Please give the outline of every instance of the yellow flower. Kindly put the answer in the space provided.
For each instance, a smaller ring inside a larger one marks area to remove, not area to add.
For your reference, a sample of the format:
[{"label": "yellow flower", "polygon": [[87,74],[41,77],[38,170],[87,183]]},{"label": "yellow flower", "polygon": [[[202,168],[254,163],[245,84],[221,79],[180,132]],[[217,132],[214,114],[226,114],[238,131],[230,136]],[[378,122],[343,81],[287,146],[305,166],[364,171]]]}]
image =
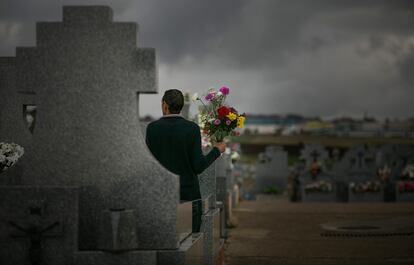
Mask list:
[{"label": "yellow flower", "polygon": [[231,112],[226,116],[229,120],[234,121],[237,117],[238,116],[234,113]]},{"label": "yellow flower", "polygon": [[245,117],[243,116],[239,116],[237,119],[237,126],[238,128],[242,128],[244,127]]}]

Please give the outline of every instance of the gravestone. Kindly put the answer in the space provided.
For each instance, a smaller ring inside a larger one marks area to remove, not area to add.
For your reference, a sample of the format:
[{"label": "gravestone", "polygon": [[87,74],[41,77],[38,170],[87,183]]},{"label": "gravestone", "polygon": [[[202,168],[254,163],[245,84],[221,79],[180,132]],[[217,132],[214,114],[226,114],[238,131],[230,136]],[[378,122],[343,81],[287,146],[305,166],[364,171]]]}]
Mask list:
[{"label": "gravestone", "polygon": [[227,238],[227,234],[226,225],[227,221],[231,213],[227,210],[229,209],[228,200],[228,186],[227,169],[226,165],[228,162],[229,156],[223,153],[222,155],[215,163],[216,192],[217,206],[220,210],[220,233],[222,238]]},{"label": "gravestone", "polygon": [[[25,120],[25,111],[28,106],[35,106],[34,92],[29,88],[20,88],[16,87],[16,80],[23,74],[21,69],[16,66],[23,63],[13,57],[0,57],[0,142],[14,142],[24,147],[26,152],[29,152],[32,134]],[[15,185],[20,183],[23,172],[22,164],[26,158],[25,156],[20,159],[18,163],[1,174],[0,185]]]},{"label": "gravestone", "polygon": [[204,235],[204,258],[203,260],[204,264],[214,265],[218,257],[219,249],[224,247],[224,242],[218,235],[220,235],[220,209],[217,204],[217,193],[216,191],[217,187],[216,176],[217,168],[222,158],[220,156],[212,165],[199,175],[201,197],[203,202],[203,216],[202,220],[201,231]]},{"label": "gravestone", "polygon": [[[382,202],[384,199],[384,193],[382,184],[378,180],[375,170],[375,153],[373,149],[366,147],[362,145],[357,145],[350,148],[344,156],[343,160],[346,166],[345,171],[348,180],[349,186],[349,202]],[[380,189],[376,191],[368,189],[366,192],[356,192],[356,187],[363,185],[367,185],[368,182],[373,187],[377,187]]]},{"label": "gravestone", "polygon": [[[414,174],[412,174],[414,170],[414,146],[410,145],[397,145],[395,148],[395,157],[396,155],[395,164],[395,174],[390,177],[396,182],[395,191],[396,201],[401,202],[414,202]],[[411,166],[411,177],[409,172],[409,170]],[[406,188],[409,187],[409,189]]]},{"label": "gravestone", "polygon": [[287,154],[282,147],[276,146],[267,146],[264,153],[259,154],[259,158],[257,163],[256,184],[255,190],[259,193],[267,192],[276,189],[275,191],[282,191],[286,190],[287,180],[288,174],[288,167]]},{"label": "gravestone", "polygon": [[[26,241],[13,244],[6,251],[25,258],[13,261],[1,249],[0,264],[27,264],[33,252],[25,247],[29,239],[37,249],[40,244],[52,242],[48,237],[56,235],[54,243],[59,251],[48,250],[40,256],[45,260],[53,260],[53,264],[66,264],[71,253],[74,264],[155,264],[163,249],[185,257],[179,261],[184,265],[186,253],[201,257],[199,244],[201,235],[191,235],[183,239],[179,234],[179,178],[165,169],[150,155],[142,136],[138,111],[139,93],[157,93],[155,50],[150,48],[137,48],[137,24],[129,22],[112,22],[112,9],[105,6],[69,6],[63,8],[63,22],[39,22],[36,26],[36,47],[17,48],[16,57],[6,62],[14,87],[6,84],[11,91],[23,91],[23,101],[14,92],[15,99],[2,108],[1,137],[22,133],[22,136],[8,139],[23,145],[27,149],[23,160],[18,162],[24,167],[19,186],[1,186],[5,194],[18,193],[20,202],[14,202],[15,195],[2,198],[1,218],[13,211],[6,205],[15,205],[17,213],[29,207],[24,202],[28,200],[45,200],[52,210],[47,213],[47,220],[33,220],[25,215],[20,215],[0,224],[1,245],[12,243],[14,231]],[[22,119],[22,104],[36,104],[36,122],[32,135],[23,122],[13,123]],[[184,210],[182,216],[188,221],[188,211]],[[58,189],[62,194],[63,205],[60,200],[57,194]],[[64,219],[69,215],[75,217],[74,221]],[[50,227],[49,219],[59,225]],[[35,101],[26,101],[26,94]],[[63,232],[53,232],[63,226]]]},{"label": "gravestone", "polygon": [[301,158],[303,161],[303,167],[299,173],[299,183],[301,195],[301,200],[304,202],[332,202],[336,201],[336,185],[332,173],[326,168],[329,158],[329,153],[323,146],[316,144],[308,144],[301,151]]}]

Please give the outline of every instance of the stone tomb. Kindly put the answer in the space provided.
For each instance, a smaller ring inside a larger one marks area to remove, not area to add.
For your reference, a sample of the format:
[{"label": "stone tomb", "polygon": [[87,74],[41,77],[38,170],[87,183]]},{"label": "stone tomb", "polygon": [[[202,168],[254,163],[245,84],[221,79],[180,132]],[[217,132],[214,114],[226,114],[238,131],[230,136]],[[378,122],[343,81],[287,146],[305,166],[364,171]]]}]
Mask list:
[{"label": "stone tomb", "polygon": [[287,154],[282,147],[278,146],[267,146],[264,153],[260,154],[258,159],[257,166],[256,176],[255,191],[260,193],[266,192],[271,189],[277,189],[278,191],[282,191],[286,190],[287,180],[288,174],[288,158]]},{"label": "stone tomb", "polygon": [[[166,170],[151,156],[141,135],[138,115],[139,93],[157,93],[155,50],[150,48],[137,48],[137,24],[128,22],[112,22],[112,9],[105,6],[69,6],[63,8],[63,22],[38,22],[36,28],[36,47],[17,48],[15,58],[1,59],[2,71],[6,69],[10,82],[0,84],[11,91],[4,101],[11,104],[2,105],[0,139],[22,144],[26,150],[25,157],[18,163],[23,169],[17,186],[11,183],[1,187],[2,195],[0,214],[2,218],[0,245],[9,247],[0,249],[0,264],[26,264],[38,255],[54,264],[156,264],[158,255],[163,250],[173,251],[179,257],[176,265],[200,258],[200,235],[189,236],[184,239],[179,236],[177,221],[179,217],[179,178]],[[32,135],[22,119],[23,104],[36,104],[36,119]],[[30,206],[27,201],[46,201],[47,206],[42,215],[42,206]],[[40,243],[46,246],[44,253],[32,252]],[[18,95],[29,96],[34,101],[28,101]],[[187,259],[185,254],[191,252],[191,258]],[[54,247],[48,247],[49,242],[53,242]]]},{"label": "stone tomb", "polygon": [[[413,175],[414,169],[414,146],[409,146],[397,145],[395,149],[395,155],[396,157],[394,169],[395,174],[391,176],[391,179],[396,181],[395,190],[396,191],[395,196],[396,201],[401,202],[414,202],[414,179]],[[411,188],[407,191],[407,184]]]},{"label": "stone tomb", "polygon": [[[383,187],[376,175],[375,169],[374,152],[373,148],[368,148],[362,145],[358,145],[350,148],[343,158],[344,162],[348,165],[345,170],[347,177],[349,185],[349,202],[382,202],[384,199],[384,194]],[[369,188],[365,191],[356,191],[357,187],[363,185],[367,185],[367,183],[378,188]]]},{"label": "stone tomb", "polygon": [[231,175],[231,167],[230,169],[231,158],[229,154],[224,153],[216,162],[215,168],[216,174],[216,191],[217,201],[219,202],[220,214],[220,223],[221,231],[220,233],[222,238],[227,238],[227,230],[226,228],[227,224],[231,222],[232,214],[232,203],[231,188],[230,190],[232,180]]},{"label": "stone tomb", "polygon": [[211,265],[216,264],[216,261],[219,257],[220,249],[224,249],[224,241],[220,237],[220,233],[221,229],[220,224],[220,219],[221,215],[220,209],[217,204],[217,183],[216,179],[217,171],[217,165],[221,162],[222,156],[201,174],[199,175],[200,183],[200,189],[203,202],[203,211],[204,215],[202,220],[201,231],[204,235],[204,263],[202,264]]},{"label": "stone tomb", "polygon": [[337,197],[336,192],[336,186],[332,174],[326,167],[329,159],[329,155],[327,151],[323,146],[315,144],[311,144],[305,146],[301,153],[301,157],[304,161],[304,166],[299,173],[299,181],[301,196],[301,200],[304,202],[335,202]]},{"label": "stone tomb", "polygon": [[[30,130],[25,119],[25,112],[29,106],[35,106],[35,99],[33,90],[29,88],[16,88],[16,82],[24,72],[18,66],[22,65],[22,61],[14,57],[0,57],[0,138],[0,142],[14,142],[24,147],[27,153],[30,149],[30,145],[32,137],[33,128]],[[20,162],[1,174],[0,185],[16,185],[20,183],[23,172],[21,162],[27,158],[23,157]]]}]

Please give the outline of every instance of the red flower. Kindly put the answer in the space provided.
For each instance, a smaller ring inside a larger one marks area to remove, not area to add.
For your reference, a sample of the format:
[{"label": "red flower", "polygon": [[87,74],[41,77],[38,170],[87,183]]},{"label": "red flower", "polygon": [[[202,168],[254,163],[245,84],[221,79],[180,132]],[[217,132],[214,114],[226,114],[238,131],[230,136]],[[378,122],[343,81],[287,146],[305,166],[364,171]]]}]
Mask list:
[{"label": "red flower", "polygon": [[219,118],[222,118],[226,116],[230,113],[230,109],[226,108],[228,107],[223,106],[221,107],[217,110]]}]

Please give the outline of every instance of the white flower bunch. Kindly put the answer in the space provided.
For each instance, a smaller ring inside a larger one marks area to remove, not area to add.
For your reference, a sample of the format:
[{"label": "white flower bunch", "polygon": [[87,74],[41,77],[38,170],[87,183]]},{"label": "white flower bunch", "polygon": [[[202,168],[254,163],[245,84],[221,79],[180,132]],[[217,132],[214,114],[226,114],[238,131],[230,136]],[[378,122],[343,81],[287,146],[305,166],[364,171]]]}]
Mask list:
[{"label": "white flower bunch", "polygon": [[0,142],[0,168],[2,171],[10,167],[16,163],[20,157],[22,157],[24,153],[24,148],[14,143],[8,143]]}]

